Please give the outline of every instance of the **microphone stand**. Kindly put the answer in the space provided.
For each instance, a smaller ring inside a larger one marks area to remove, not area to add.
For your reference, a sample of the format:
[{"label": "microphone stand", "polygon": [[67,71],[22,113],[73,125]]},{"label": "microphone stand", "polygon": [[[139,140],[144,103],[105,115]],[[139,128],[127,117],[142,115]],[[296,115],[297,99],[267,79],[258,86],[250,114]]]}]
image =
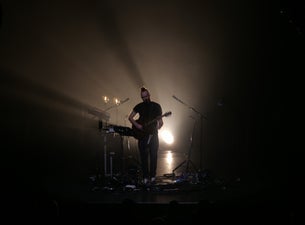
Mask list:
[{"label": "microphone stand", "polygon": [[[182,162],[175,168],[174,168],[172,172],[173,176],[175,176],[175,171],[179,168],[186,163],[186,167],[185,172],[186,174],[191,171],[190,170],[189,166],[191,162],[191,166],[192,165],[194,170],[197,171],[197,169],[195,165],[191,160],[190,157],[191,159],[191,154],[193,147],[193,136],[195,128],[196,121],[194,121],[194,123],[191,136],[190,137],[190,145],[188,153],[187,158]],[[195,120],[193,117],[192,118]]]},{"label": "microphone stand", "polygon": [[202,170],[203,158],[203,151],[202,147],[203,139],[203,119],[207,119],[208,118],[201,113],[192,107],[188,107],[200,116],[200,146],[199,144],[200,148],[200,170]]},{"label": "microphone stand", "polygon": [[[178,98],[174,95],[172,97],[176,100],[178,101],[187,107],[194,112],[200,116],[200,170],[202,170],[203,152],[202,146],[203,140],[202,142],[203,136],[203,119],[206,119],[207,121],[207,117],[203,114],[197,110],[193,107],[190,106],[183,101]],[[178,168],[173,169],[175,170]],[[173,172],[174,174],[174,171]]]}]

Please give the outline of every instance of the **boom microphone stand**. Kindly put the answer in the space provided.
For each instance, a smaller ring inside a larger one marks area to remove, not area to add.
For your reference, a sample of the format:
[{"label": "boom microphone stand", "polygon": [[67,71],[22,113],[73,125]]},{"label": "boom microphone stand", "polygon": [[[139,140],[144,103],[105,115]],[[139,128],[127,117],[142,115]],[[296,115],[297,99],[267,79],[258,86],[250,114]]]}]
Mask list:
[{"label": "boom microphone stand", "polygon": [[174,95],[172,97],[176,100],[184,105],[196,113],[200,116],[200,170],[202,170],[203,153],[202,145],[203,133],[203,119],[207,119],[207,117],[205,116],[200,112],[193,107],[190,106],[178,98]]},{"label": "boom microphone stand", "polygon": [[[190,172],[190,164],[192,165],[194,170],[197,171],[197,169],[195,165],[191,160],[190,157],[191,159],[191,154],[193,146],[193,136],[195,128],[195,122],[197,121],[195,121],[193,126],[192,133],[190,137],[190,147],[188,152],[187,159],[186,159],[181,163],[174,169],[173,168],[172,174],[174,175],[176,170],[182,166],[186,163],[186,167],[185,171],[186,173]],[[193,117],[190,118],[194,119]]]}]

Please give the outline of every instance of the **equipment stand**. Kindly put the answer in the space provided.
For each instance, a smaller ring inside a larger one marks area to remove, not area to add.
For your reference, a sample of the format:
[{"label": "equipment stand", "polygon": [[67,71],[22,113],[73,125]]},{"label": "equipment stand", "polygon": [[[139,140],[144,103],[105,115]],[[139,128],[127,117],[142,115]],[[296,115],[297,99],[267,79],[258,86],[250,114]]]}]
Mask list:
[{"label": "equipment stand", "polygon": [[185,173],[189,173],[190,171],[190,163],[193,168],[193,170],[197,171],[197,167],[195,165],[191,160],[190,157],[191,159],[191,154],[193,146],[193,136],[195,128],[195,121],[194,123],[192,133],[190,139],[190,147],[188,152],[187,159],[186,159],[182,162],[174,169],[173,169],[172,173],[174,177],[175,175],[175,171],[185,164],[186,162]]},{"label": "equipment stand", "polygon": [[106,138],[107,134],[104,134],[104,175],[106,178],[107,174],[107,136]]},{"label": "equipment stand", "polygon": [[114,152],[110,152],[109,154],[110,160],[110,177],[113,178],[113,156],[116,154]]},{"label": "equipment stand", "polygon": [[[140,163],[138,161],[131,157],[127,156],[125,151],[124,150],[124,136],[131,136],[130,133],[131,132],[128,127],[123,128],[125,127],[116,126],[114,129],[118,133],[120,134],[121,144],[121,153],[120,151],[121,159],[121,165],[120,163],[121,169],[120,167],[121,175],[121,179],[123,184],[138,184],[139,179],[138,176],[138,169],[131,171],[129,170],[130,168],[127,169],[126,163],[127,165],[127,159],[132,160],[137,164],[137,167],[140,167]],[[130,150],[129,141],[127,144],[128,152],[130,152]]]},{"label": "equipment stand", "polygon": [[[107,146],[107,134],[110,133],[106,131],[103,135],[104,135],[104,175],[105,177],[109,176],[112,177],[113,175],[113,158],[112,158],[114,154],[114,152],[109,152],[109,155],[107,151],[108,151]],[[107,164],[108,158],[108,154],[109,156],[109,172],[111,173],[108,173],[108,162]],[[103,130],[105,130],[104,128]]]},{"label": "equipment stand", "polygon": [[174,95],[172,97],[179,102],[186,106],[191,110],[199,115],[200,115],[200,149],[199,147],[200,153],[200,170],[202,170],[203,162],[203,145],[202,147],[203,140],[202,142],[203,136],[203,119],[206,119],[207,121],[207,117],[193,107],[190,106],[178,98]]}]

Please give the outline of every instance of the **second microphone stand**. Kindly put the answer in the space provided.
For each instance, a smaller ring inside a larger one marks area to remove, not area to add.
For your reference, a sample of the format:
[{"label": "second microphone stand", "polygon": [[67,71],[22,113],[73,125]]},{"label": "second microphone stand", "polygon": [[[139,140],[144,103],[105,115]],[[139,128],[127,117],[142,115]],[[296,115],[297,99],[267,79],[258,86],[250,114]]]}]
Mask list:
[{"label": "second microphone stand", "polygon": [[[203,138],[203,119],[207,119],[207,117],[193,107],[190,106],[174,95],[172,97],[176,100],[184,105],[194,112],[198,114],[200,117],[200,170],[202,170],[203,158],[202,140]],[[191,147],[189,151],[188,158],[190,157],[191,150],[193,145],[192,136],[191,138]],[[187,171],[189,168],[189,163],[193,164],[193,162],[188,159],[186,160],[187,164]],[[174,169],[173,173],[174,175],[174,172],[180,165]],[[184,164],[184,162],[180,163],[183,164]],[[195,166],[192,167],[196,168]],[[193,131],[194,133],[194,128]],[[192,135],[193,137],[193,134]]]},{"label": "second microphone stand", "polygon": [[185,164],[186,164],[185,170],[185,174],[187,174],[191,172],[193,172],[190,169],[190,164],[192,167],[193,171],[198,171],[197,170],[197,167],[195,165],[191,160],[191,154],[193,147],[193,136],[195,128],[196,121],[195,121],[193,126],[192,133],[190,137],[190,145],[189,150],[187,156],[188,157],[175,168],[173,169],[172,173],[175,177],[175,171]]}]

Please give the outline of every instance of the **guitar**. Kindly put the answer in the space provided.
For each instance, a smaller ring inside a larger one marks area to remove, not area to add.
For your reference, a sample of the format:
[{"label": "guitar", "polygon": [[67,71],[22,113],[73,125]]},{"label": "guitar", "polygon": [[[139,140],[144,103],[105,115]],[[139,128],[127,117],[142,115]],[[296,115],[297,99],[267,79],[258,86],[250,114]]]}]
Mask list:
[{"label": "guitar", "polygon": [[137,129],[134,125],[132,126],[133,134],[134,137],[139,140],[146,136],[148,134],[149,134],[150,127],[149,126],[154,123],[158,120],[164,117],[167,117],[171,115],[173,113],[170,111],[168,112],[167,112],[144,124],[142,124],[138,119],[137,122],[139,123],[143,126],[143,130],[141,130]]}]

